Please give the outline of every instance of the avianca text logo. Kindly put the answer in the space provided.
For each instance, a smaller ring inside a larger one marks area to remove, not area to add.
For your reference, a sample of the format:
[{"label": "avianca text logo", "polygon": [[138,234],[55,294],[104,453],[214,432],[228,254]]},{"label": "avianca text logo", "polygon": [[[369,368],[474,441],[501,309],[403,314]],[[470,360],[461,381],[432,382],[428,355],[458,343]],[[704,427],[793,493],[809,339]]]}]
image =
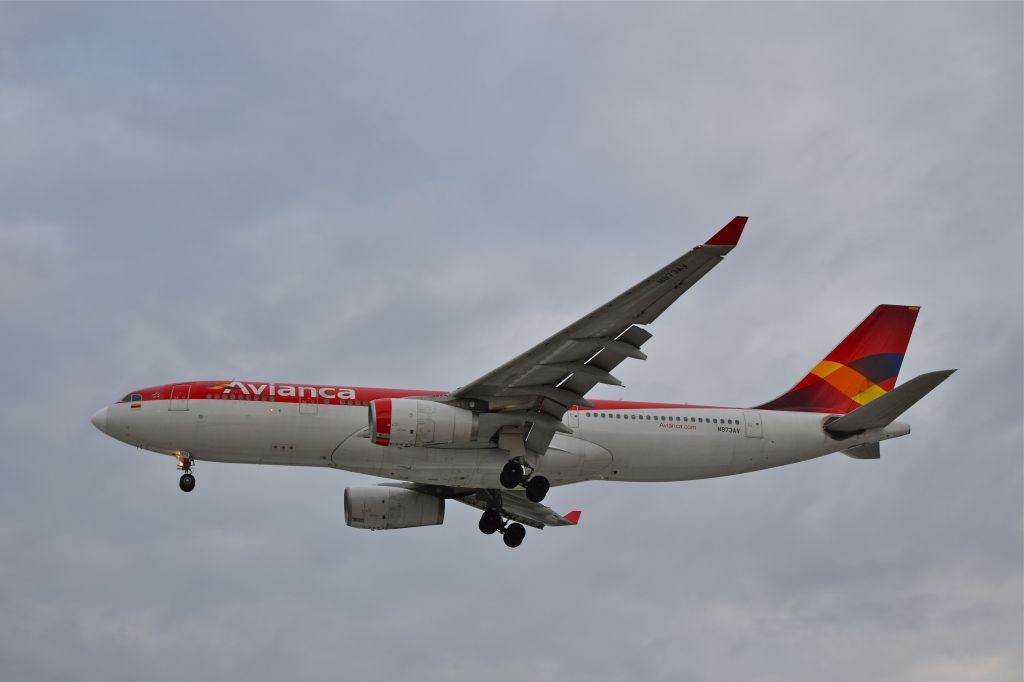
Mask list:
[{"label": "avianca text logo", "polygon": [[256,384],[233,381],[224,385],[211,387],[215,389],[223,388],[224,394],[237,393],[245,395],[258,396],[267,395],[271,397],[319,397],[326,400],[351,400],[356,398],[355,390],[350,388],[323,386],[324,387],[301,386],[282,384]]}]

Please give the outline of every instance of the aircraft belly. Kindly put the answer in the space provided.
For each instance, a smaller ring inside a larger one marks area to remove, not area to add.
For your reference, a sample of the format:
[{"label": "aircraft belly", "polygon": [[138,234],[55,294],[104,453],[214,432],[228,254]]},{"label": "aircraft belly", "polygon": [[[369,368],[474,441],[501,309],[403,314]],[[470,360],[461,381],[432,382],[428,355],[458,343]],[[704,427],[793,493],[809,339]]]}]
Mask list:
[{"label": "aircraft belly", "polygon": [[[420,483],[466,487],[500,487],[499,475],[508,458],[507,452],[494,448],[459,449],[453,448],[391,447],[374,445],[367,438],[353,437],[344,441],[333,454],[333,462],[338,468],[395,479]],[[595,444],[558,434],[552,442],[552,447],[543,457],[529,456],[529,462],[537,474],[546,476],[553,486],[595,478],[597,473],[610,465],[612,458],[607,450]]]}]

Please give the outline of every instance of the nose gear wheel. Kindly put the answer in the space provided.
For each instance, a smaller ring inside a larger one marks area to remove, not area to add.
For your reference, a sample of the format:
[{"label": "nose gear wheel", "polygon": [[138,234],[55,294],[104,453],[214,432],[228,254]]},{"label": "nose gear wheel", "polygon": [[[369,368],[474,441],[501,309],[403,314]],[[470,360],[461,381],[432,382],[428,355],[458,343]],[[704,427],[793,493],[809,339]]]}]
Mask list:
[{"label": "nose gear wheel", "polygon": [[195,488],[196,480],[192,473],[192,468],[194,464],[194,459],[188,454],[179,453],[176,455],[177,461],[177,470],[184,472],[179,479],[179,488],[184,492],[190,492]]}]

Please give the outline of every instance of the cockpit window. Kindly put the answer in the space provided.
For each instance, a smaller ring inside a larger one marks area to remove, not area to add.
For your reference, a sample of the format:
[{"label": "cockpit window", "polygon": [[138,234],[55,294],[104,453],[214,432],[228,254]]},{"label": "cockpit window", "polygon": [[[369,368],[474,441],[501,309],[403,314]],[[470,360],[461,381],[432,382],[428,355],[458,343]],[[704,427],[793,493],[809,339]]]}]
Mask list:
[{"label": "cockpit window", "polygon": [[119,402],[142,402],[142,394],[128,394],[123,397]]}]

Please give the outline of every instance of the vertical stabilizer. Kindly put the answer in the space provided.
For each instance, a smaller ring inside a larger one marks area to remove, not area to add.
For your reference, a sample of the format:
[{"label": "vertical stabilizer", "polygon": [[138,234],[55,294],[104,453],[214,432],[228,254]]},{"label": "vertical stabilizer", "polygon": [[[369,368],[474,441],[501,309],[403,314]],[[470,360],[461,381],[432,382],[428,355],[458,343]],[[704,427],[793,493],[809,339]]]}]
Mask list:
[{"label": "vertical stabilizer", "polygon": [[790,390],[777,398],[757,407],[761,409],[817,412],[848,413],[891,391],[894,387],[919,310],[918,306],[880,305],[827,356]]}]

